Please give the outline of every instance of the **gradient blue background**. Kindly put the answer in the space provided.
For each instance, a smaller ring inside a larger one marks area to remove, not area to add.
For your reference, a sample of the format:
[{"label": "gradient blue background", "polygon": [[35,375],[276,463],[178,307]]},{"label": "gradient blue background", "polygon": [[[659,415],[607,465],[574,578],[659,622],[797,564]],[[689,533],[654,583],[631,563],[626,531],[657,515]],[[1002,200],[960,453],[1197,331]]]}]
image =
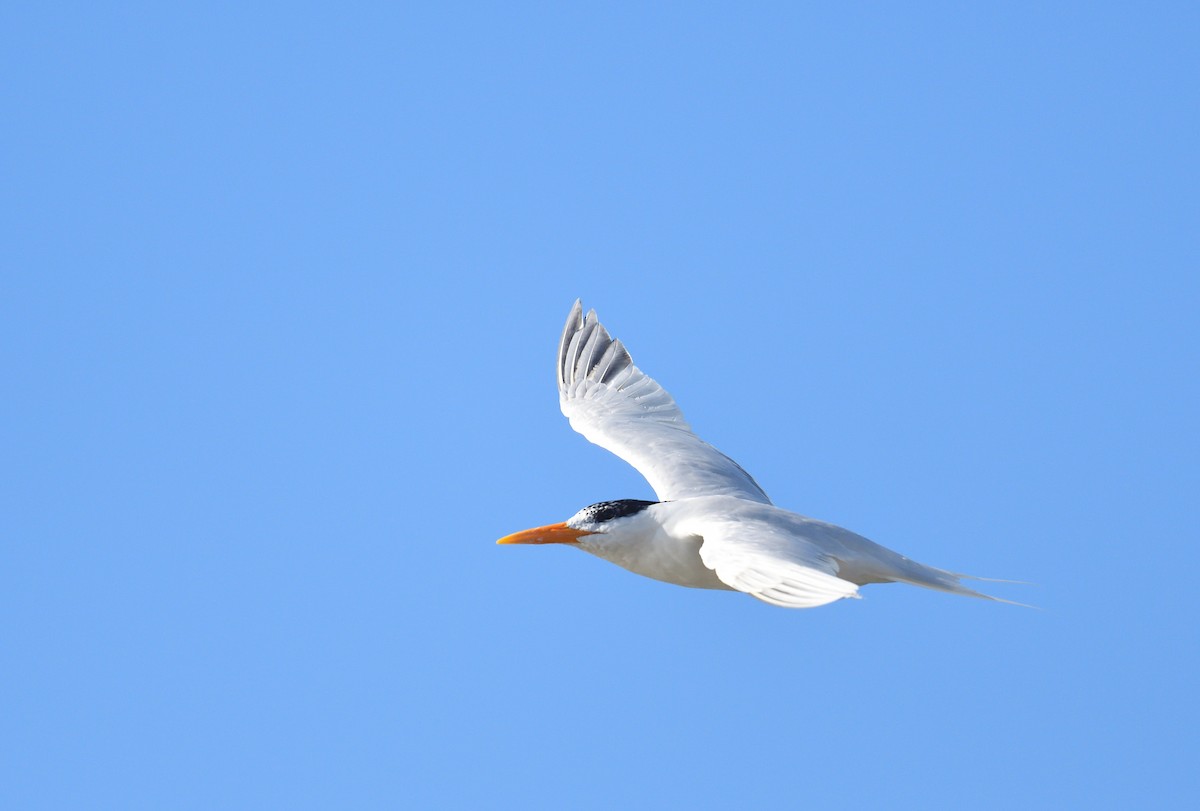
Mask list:
[{"label": "gradient blue background", "polygon": [[[6,808],[692,807],[1045,808],[1189,807],[1197,791],[1197,496],[1200,18],[1195,3],[819,4],[255,4],[11,4],[0,13],[2,237],[0,451],[0,805]],[[845,525],[931,565],[1037,583],[994,587],[1036,611],[902,587],[867,587],[863,599],[804,612],[649,581],[565,548],[496,548],[500,534],[561,519],[594,500],[652,495],[635,472],[573,433],[558,411],[551,364],[562,322],[580,296],[680,402],[696,430],[747,467],[782,506]]]}]

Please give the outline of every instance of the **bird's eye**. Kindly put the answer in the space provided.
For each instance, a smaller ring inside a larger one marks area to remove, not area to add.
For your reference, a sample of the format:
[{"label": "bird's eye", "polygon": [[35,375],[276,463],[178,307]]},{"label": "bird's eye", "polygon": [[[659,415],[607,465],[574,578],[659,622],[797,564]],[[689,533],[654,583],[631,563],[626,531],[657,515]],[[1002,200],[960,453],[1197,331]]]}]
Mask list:
[{"label": "bird's eye", "polygon": [[611,502],[602,502],[594,506],[593,519],[600,523],[607,522],[619,517],[623,514],[618,504]]},{"label": "bird's eye", "polygon": [[602,523],[634,514],[644,509],[655,502],[627,499],[622,500],[602,502],[591,505],[587,510],[588,517],[598,523]]}]

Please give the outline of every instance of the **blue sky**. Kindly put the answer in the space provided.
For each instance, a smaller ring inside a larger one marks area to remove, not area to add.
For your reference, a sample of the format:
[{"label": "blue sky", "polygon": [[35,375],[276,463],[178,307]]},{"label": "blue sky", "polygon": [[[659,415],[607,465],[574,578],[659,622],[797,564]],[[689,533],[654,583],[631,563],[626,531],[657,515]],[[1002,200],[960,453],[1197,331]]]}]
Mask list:
[{"label": "blue sky", "polygon": [[[1197,792],[1197,435],[1198,15],[1194,4],[700,4],[351,4],[346,5],[21,4],[0,11],[4,271],[0,280],[0,509],[0,804],[7,808],[791,807],[1180,808]],[[565,518],[591,501],[652,496],[636,472],[573,433],[559,413],[551,368],[561,323],[579,296],[678,400],[696,430],[749,469],[781,506],[844,525],[930,565],[1036,583],[994,588],[1034,611],[896,586],[864,588],[864,599],[808,611],[780,610],[736,594],[675,589],[563,548],[496,548],[500,534]]]}]

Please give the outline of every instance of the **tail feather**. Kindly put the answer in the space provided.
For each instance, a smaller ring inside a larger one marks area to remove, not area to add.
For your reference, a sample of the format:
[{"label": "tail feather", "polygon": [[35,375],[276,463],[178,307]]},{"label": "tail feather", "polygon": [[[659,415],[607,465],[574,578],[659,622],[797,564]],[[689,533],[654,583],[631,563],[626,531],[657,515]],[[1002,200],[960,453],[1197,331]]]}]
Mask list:
[{"label": "tail feather", "polygon": [[894,573],[888,578],[895,582],[900,582],[955,594],[989,600],[1029,608],[1036,608],[1033,606],[999,597],[972,589],[962,584],[962,579],[1001,583],[1024,583],[1019,581],[989,578],[948,571],[906,560],[907,565],[900,571]]},{"label": "tail feather", "polygon": [[956,577],[969,579],[984,582],[1025,585],[1037,585],[1030,581],[984,577],[961,573],[953,573]]}]

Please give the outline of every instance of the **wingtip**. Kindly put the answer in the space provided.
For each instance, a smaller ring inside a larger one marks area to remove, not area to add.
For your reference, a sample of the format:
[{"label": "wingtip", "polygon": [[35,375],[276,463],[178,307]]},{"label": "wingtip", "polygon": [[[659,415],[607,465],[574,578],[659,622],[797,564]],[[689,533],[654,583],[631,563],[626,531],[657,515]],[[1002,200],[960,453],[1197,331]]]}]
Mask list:
[{"label": "wingtip", "polygon": [[582,307],[581,299],[577,298],[572,306],[565,323],[559,344],[557,366],[558,384],[561,392],[563,386],[567,383],[568,372],[567,365],[567,351],[572,338],[583,326]]}]

